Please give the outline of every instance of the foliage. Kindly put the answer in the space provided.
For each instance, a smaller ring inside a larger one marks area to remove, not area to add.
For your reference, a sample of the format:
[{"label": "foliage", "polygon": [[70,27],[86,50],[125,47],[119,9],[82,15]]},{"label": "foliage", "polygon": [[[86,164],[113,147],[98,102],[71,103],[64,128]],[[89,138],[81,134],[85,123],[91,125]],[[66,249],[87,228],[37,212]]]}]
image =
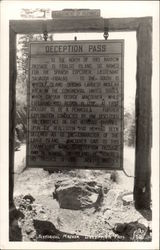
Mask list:
[{"label": "foliage", "polygon": [[[15,148],[18,149],[18,145],[25,140],[26,136],[27,126],[27,89],[29,78],[28,80],[29,64],[29,44],[30,42],[43,41],[43,34],[27,34],[23,35],[17,35],[17,71],[16,92],[16,121],[15,128],[16,126],[15,137]],[[26,18],[33,17],[37,18],[37,16],[40,17],[44,18],[46,13],[50,12],[48,11],[50,10],[41,9],[37,9],[33,10],[29,9],[23,9],[21,15],[21,16]],[[52,35],[48,35],[48,41],[52,41]]]},{"label": "foliage", "polygon": [[[24,35],[18,35],[17,38],[17,73],[16,92],[16,97],[17,105],[27,106],[27,90],[28,78],[29,58],[29,44],[30,42],[43,41],[43,34],[26,34]],[[49,13],[49,9],[22,9],[21,16],[22,17],[28,18],[33,17],[37,18],[37,16],[42,18],[46,18],[46,13]],[[52,41],[52,35],[48,35],[48,41]]]}]

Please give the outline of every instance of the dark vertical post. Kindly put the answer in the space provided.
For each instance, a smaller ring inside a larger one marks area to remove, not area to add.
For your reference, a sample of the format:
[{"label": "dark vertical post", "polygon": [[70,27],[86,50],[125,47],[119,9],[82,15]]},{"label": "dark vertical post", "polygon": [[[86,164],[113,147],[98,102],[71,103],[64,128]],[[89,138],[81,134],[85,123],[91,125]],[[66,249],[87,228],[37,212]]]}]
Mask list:
[{"label": "dark vertical post", "polygon": [[[151,90],[152,60],[152,21],[151,17],[145,17],[143,18],[122,18],[102,19],[93,24],[93,20],[86,21],[82,20],[74,20],[74,26],[72,20],[67,21],[65,20],[48,20],[47,23],[48,32],[54,32],[56,31],[65,32],[86,31],[84,32],[96,31],[100,31],[104,30],[104,20],[106,26],[109,27],[110,31],[130,31],[137,30],[137,42],[138,46],[137,55],[137,83],[136,106],[136,152],[135,173],[134,196],[136,208],[150,208],[151,193],[150,189],[151,167]],[[13,177],[12,175],[14,167],[14,131],[15,109],[15,94],[16,72],[16,34],[39,33],[43,32],[43,21],[41,20],[28,21],[20,20],[11,21],[12,23],[13,31],[10,26],[10,99],[9,110],[10,114],[9,121],[10,119],[9,132],[9,151],[10,155],[9,164],[9,172],[10,186],[9,190],[10,208],[13,204]]]},{"label": "dark vertical post", "polygon": [[14,209],[13,195],[14,179],[13,181],[14,163],[14,141],[15,125],[16,105],[16,97],[15,93],[16,81],[16,33],[15,33],[10,26],[9,35],[9,46],[10,44],[9,51],[9,57],[10,61],[9,66],[10,73],[9,78],[9,205],[10,211],[13,207]]},{"label": "dark vertical post", "polygon": [[138,209],[150,209],[151,193],[150,183],[151,179],[151,122],[152,118],[151,105],[151,87],[152,65],[152,19],[148,18],[147,20],[140,22],[139,26],[137,30],[137,83],[136,102],[136,147],[135,170],[134,197],[135,203],[135,207]]}]

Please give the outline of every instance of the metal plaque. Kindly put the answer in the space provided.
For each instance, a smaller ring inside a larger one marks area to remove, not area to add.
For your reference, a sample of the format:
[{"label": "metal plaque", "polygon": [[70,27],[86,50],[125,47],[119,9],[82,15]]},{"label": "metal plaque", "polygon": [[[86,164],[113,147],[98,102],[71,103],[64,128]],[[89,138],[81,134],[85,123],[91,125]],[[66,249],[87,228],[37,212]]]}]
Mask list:
[{"label": "metal plaque", "polygon": [[98,40],[91,40],[89,41],[63,41],[30,43],[29,74],[28,99],[28,123],[27,146],[27,165],[31,167],[56,168],[62,167],[79,168],[87,168],[122,169],[123,165],[123,98],[124,94],[123,85],[123,74],[124,68],[123,64],[124,52],[124,40],[110,40],[106,41]]}]

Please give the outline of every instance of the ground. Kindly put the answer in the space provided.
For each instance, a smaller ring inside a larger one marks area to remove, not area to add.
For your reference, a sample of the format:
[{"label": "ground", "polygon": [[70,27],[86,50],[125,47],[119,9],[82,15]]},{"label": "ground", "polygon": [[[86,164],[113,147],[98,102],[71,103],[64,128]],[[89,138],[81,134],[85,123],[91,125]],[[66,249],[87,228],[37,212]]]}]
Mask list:
[{"label": "ground", "polygon": [[[92,170],[80,170],[62,171],[51,173],[39,168],[26,168],[25,163],[25,152],[26,148],[23,144],[18,152],[17,150],[15,154],[14,187],[14,199],[16,207],[19,213],[18,220],[18,227],[21,232],[20,237],[16,240],[29,241],[74,241],[78,240],[91,241],[150,241],[151,239],[151,211],[137,211],[134,207],[133,195],[134,173],[134,149],[126,147],[124,151],[124,168],[127,175],[122,171]],[[53,196],[55,189],[55,184],[58,180],[62,180],[68,178],[69,179],[76,178],[79,180],[93,180],[102,185],[103,191],[103,198],[98,206],[81,210],[61,209],[58,202]],[[13,229],[12,239],[17,233]]]}]

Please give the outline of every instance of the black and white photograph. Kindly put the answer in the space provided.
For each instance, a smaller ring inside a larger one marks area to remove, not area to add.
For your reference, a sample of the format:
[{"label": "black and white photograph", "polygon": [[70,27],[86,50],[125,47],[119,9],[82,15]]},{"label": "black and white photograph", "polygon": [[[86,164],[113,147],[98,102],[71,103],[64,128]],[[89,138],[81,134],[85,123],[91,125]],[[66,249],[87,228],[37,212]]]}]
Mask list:
[{"label": "black and white photograph", "polygon": [[1,61],[0,102],[0,143],[1,208],[0,217],[0,250],[16,249],[138,249],[159,250],[159,244],[159,1],[26,1],[16,1],[2,0],[0,3],[1,19],[0,57]]}]

